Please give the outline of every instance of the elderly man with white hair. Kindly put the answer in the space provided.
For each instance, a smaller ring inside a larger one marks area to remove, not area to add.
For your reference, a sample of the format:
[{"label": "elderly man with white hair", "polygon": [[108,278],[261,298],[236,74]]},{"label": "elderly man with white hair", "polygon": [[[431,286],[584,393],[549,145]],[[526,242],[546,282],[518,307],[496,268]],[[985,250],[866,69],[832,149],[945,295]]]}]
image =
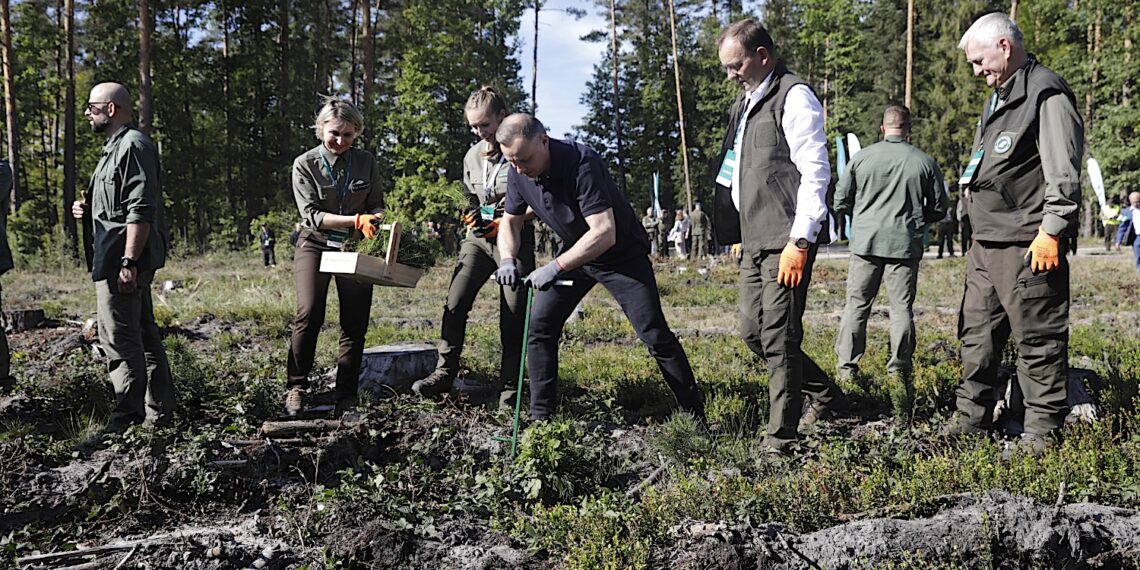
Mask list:
[{"label": "elderly man with white hair", "polygon": [[1069,320],[1069,270],[1064,245],[1075,230],[1080,193],[1080,162],[1083,146],[1083,125],[1068,83],[1025,51],[1022,33],[1007,15],[993,12],[978,19],[964,34],[959,45],[976,74],[995,90],[985,101],[977,129],[973,154],[959,182],[968,191],[974,246],[969,250],[964,295],[958,324],[964,379],[956,393],[958,414],[945,431],[949,434],[987,433],[993,430],[993,409],[997,398],[997,371],[1003,348],[1012,333],[1018,349],[1017,378],[1025,398],[1024,430],[1017,448],[1038,455],[1051,444],[1046,436],[1061,426],[1065,414]]}]

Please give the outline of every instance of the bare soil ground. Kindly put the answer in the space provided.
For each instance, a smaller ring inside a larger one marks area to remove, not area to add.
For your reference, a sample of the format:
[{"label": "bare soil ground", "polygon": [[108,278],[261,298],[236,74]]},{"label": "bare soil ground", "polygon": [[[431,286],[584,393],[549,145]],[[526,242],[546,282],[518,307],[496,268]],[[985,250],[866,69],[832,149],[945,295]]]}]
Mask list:
[{"label": "bare soil ground", "polygon": [[[182,403],[173,429],[133,429],[92,455],[74,452],[75,444],[102,428],[112,398],[89,319],[94,305],[75,271],[21,275],[5,286],[7,306],[46,306],[50,320],[41,327],[10,335],[16,381],[0,393],[0,567],[51,568],[846,568],[1140,568],[1140,440],[1136,410],[1140,341],[1130,325],[1140,286],[1120,257],[1075,260],[1072,359],[1104,379],[1093,393],[1101,418],[1093,425],[1074,425],[1046,456],[1003,459],[1004,440],[948,440],[935,435],[949,408],[960,366],[953,334],[962,262],[924,263],[918,306],[917,404],[906,414],[894,414],[881,375],[885,364],[886,312],[873,315],[866,386],[847,385],[857,409],[811,433],[793,458],[770,459],[757,450],[766,415],[766,373],[735,337],[735,275],[726,263],[704,275],[674,262],[657,267],[669,315],[708,394],[711,432],[672,412],[672,401],[647,355],[604,291],[590,294],[584,319],[569,328],[563,350],[564,414],[526,430],[517,459],[509,458],[510,414],[459,399],[424,403],[406,394],[364,399],[358,413],[317,430],[267,439],[259,430],[265,421],[279,420],[285,346],[292,300],[288,270],[267,273],[237,257],[178,259],[165,273],[187,284],[156,299]],[[377,290],[369,343],[432,340],[450,267],[432,270],[415,291]],[[805,348],[826,369],[835,365],[830,349],[842,307],[844,264],[823,260],[813,285]],[[465,364],[473,381],[492,382],[499,351],[493,292],[484,291],[472,320]],[[323,336],[317,365],[324,374],[335,358],[335,308]]]}]

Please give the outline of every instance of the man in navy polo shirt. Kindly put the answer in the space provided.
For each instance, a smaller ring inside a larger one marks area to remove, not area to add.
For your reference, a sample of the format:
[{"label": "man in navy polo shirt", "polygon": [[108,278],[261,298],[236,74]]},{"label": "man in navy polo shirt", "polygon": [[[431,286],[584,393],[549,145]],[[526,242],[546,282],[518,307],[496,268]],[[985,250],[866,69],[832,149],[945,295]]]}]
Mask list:
[{"label": "man in navy polo shirt", "polygon": [[[524,216],[529,209],[563,240],[563,246],[552,261],[529,274],[528,284],[542,292],[535,297],[527,348],[527,363],[531,381],[531,418],[547,419],[555,413],[558,403],[558,343],[565,324],[575,307],[596,283],[600,283],[616,298],[640,339],[646,344],[682,408],[703,421],[703,401],[684,349],[669,328],[662,310],[658,289],[648,256],[650,249],[647,235],[627,200],[613,182],[598,153],[580,144],[548,138],[542,124],[530,115],[518,113],[504,119],[496,136],[506,160],[514,167],[509,173],[505,210],[498,237],[501,259],[495,278],[502,286],[523,285],[515,263]],[[551,288],[556,280],[570,280],[573,285]]]}]

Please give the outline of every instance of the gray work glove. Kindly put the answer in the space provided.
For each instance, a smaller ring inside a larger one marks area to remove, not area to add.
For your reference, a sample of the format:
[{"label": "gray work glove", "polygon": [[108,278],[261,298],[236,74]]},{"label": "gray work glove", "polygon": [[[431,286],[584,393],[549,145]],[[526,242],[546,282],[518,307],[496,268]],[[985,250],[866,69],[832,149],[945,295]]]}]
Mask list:
[{"label": "gray work glove", "polygon": [[527,278],[528,284],[535,289],[544,291],[550,288],[562,270],[556,261],[552,261],[530,273]]},{"label": "gray work glove", "polygon": [[520,284],[519,275],[514,258],[505,257],[501,259],[498,270],[494,274],[495,281],[500,285],[514,289]]}]

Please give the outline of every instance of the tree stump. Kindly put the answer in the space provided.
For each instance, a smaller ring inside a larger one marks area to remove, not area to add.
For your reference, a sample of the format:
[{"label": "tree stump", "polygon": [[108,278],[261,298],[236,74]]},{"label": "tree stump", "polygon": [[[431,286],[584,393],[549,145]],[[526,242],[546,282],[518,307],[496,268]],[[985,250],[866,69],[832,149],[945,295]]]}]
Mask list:
[{"label": "tree stump", "polygon": [[386,345],[369,348],[364,351],[362,360],[358,391],[362,393],[367,392],[377,395],[390,394],[392,390],[407,390],[413,382],[428,375],[435,369],[438,353],[434,346],[426,344],[405,344],[401,345]]}]

